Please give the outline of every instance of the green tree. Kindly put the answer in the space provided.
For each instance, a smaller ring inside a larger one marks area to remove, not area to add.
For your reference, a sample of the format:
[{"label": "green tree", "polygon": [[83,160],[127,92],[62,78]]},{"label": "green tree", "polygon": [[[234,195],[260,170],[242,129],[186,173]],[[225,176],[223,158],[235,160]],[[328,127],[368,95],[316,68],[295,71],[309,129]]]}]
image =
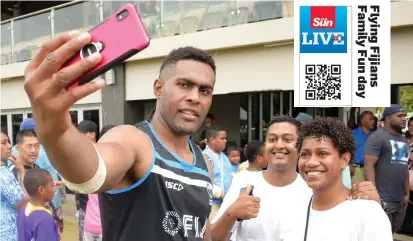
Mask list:
[{"label": "green tree", "polygon": [[413,112],[413,85],[408,85],[410,86],[401,86],[400,89],[401,97],[400,104],[404,109],[407,112]]}]

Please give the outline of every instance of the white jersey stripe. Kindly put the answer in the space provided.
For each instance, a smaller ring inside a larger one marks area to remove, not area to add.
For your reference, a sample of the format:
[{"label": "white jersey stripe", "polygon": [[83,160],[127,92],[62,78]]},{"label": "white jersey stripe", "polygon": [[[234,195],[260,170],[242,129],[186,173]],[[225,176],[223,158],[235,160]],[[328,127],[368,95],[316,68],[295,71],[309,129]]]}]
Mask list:
[{"label": "white jersey stripe", "polygon": [[153,167],[151,172],[156,173],[163,176],[164,177],[172,179],[179,181],[188,185],[196,186],[206,188],[211,185],[209,182],[197,179],[191,179],[191,178],[179,175],[169,170],[162,168],[159,166],[155,164]]}]

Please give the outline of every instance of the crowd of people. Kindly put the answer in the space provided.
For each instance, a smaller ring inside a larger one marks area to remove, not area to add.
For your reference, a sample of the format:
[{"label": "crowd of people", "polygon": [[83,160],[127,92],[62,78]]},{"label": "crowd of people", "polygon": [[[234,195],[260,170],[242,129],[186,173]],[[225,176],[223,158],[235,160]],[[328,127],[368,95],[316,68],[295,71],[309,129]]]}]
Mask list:
[{"label": "crowd of people", "polygon": [[[7,133],[1,132],[2,164],[0,168],[1,207],[0,238],[7,241],[58,240],[63,229],[61,213],[61,186],[76,192],[79,208],[79,240],[127,241],[136,239],[143,240],[292,240],[329,240],[390,241],[403,222],[405,209],[409,199],[409,141],[400,133],[406,124],[406,114],[399,104],[386,108],[380,121],[384,127],[375,130],[370,113],[361,113],[357,127],[352,130],[340,120],[326,117],[312,118],[277,116],[268,124],[264,142],[253,140],[242,151],[227,144],[226,129],[214,123],[216,118],[209,113],[216,79],[216,68],[214,60],[206,51],[191,47],[184,47],[173,50],[164,60],[153,86],[156,99],[156,107],[149,119],[132,126],[126,125],[106,127],[99,135],[96,123],[85,121],[76,126],[72,124],[68,109],[80,99],[104,87],[104,81],[97,80],[66,91],[65,87],[77,76],[99,63],[101,56],[97,53],[68,68],[58,70],[68,59],[90,41],[91,36],[87,33],[69,32],[48,41],[26,67],[24,88],[30,100],[35,119],[24,120],[18,135],[15,154],[12,153]],[[195,142],[189,137],[199,130],[205,121],[208,127],[202,137]],[[239,163],[242,155],[246,156],[247,162]]]},{"label": "crowd of people", "polygon": [[[66,192],[60,176],[49,160],[36,132],[34,118],[27,118],[21,123],[19,131],[16,136],[16,145],[12,147],[9,142],[9,138],[5,130],[1,130],[1,165],[0,169],[2,173],[0,177],[1,193],[1,240],[36,240],[60,240],[60,234],[64,231],[62,205]],[[97,194],[82,194],[76,193],[76,200],[82,200],[77,205],[81,211],[78,217],[79,241],[92,241],[101,240],[101,226],[99,204]],[[87,120],[81,122],[77,127],[79,131],[92,141],[97,142],[99,130],[96,123]],[[110,129],[115,125],[107,125],[102,128],[100,136]]]}]

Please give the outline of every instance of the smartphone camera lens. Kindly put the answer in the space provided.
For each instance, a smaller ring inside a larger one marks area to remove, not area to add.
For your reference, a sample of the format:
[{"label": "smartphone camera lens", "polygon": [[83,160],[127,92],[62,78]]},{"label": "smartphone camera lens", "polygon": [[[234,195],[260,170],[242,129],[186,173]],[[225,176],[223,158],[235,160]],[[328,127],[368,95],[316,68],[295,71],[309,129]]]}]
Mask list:
[{"label": "smartphone camera lens", "polygon": [[124,10],[117,15],[117,19],[118,21],[122,21],[124,19],[128,16],[128,11],[126,10]]}]

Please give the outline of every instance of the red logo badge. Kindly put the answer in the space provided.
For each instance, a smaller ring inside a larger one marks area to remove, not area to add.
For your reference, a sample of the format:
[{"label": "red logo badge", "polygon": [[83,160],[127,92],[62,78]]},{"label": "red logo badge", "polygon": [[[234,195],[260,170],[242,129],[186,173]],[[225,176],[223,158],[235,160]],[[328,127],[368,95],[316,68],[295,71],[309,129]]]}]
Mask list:
[{"label": "red logo badge", "polygon": [[311,25],[310,23],[311,28],[335,28],[336,26],[336,7],[334,6],[314,6],[310,7],[310,17]]}]

